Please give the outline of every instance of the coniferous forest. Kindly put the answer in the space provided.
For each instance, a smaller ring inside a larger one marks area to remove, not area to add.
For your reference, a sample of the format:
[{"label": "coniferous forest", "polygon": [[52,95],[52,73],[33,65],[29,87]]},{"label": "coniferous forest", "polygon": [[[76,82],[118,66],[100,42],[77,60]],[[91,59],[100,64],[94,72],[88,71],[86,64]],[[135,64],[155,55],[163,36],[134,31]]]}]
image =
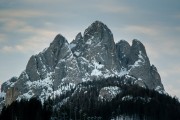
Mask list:
[{"label": "coniferous forest", "polygon": [[[61,96],[57,96],[53,99],[48,99],[42,104],[37,98],[33,98],[29,100],[14,101],[10,106],[4,107],[2,111],[0,116],[0,120],[71,120],[107,120],[114,119],[116,120],[118,116],[128,116],[132,119],[149,120],[180,120],[180,103],[176,97],[172,97],[166,94],[161,94],[156,91],[143,88],[135,85],[127,84],[120,84],[122,78],[117,78],[113,77],[115,78],[111,78],[94,81],[85,82],[78,85],[79,87],[72,90]],[[120,87],[122,91],[114,97],[111,101],[101,100],[98,99],[100,89],[106,86],[116,86]]]}]

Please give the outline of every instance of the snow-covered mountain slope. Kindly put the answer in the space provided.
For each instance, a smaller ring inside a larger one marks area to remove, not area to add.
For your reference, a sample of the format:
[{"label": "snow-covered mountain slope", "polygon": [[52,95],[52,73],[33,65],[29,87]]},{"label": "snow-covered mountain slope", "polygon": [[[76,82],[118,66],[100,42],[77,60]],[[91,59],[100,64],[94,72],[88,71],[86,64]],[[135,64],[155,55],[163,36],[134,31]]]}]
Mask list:
[{"label": "snow-covered mountain slope", "polygon": [[[50,45],[50,46],[38,54],[31,57],[27,64],[26,68],[16,80],[11,80],[4,83],[1,88],[1,92],[6,93],[5,98],[5,103],[8,104],[17,99],[21,99],[23,98],[28,99],[32,97],[36,97],[40,98],[42,102],[49,97],[51,98],[57,95],[61,96],[60,95],[72,90],[80,83],[90,81],[97,80],[101,78],[106,78],[115,76],[120,77],[124,76],[124,83],[126,83],[129,78],[134,79],[133,83],[145,88],[154,89],[160,91],[164,91],[160,76],[157,71],[154,65],[151,65],[144,46],[141,42],[137,40],[133,40],[131,47],[128,42],[124,41],[124,40],[117,43],[114,42],[113,35],[111,31],[106,25],[99,21],[95,21],[85,30],[84,34],[78,33],[75,39],[70,44],[62,35],[58,34]],[[101,96],[109,93],[112,97],[120,91],[120,90],[112,86],[101,89],[100,99],[107,99]],[[107,100],[112,100],[108,96]]]}]

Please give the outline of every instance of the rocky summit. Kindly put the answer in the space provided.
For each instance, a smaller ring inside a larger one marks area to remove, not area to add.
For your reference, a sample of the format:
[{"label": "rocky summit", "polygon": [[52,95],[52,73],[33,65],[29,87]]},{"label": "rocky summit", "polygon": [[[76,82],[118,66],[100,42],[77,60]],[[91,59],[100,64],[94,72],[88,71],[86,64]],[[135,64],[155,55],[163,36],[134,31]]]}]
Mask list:
[{"label": "rocky summit", "polygon": [[[106,25],[99,21],[96,21],[87,28],[83,34],[78,33],[74,40],[70,43],[60,34],[57,35],[52,42],[49,47],[45,49],[37,55],[32,55],[29,60],[25,69],[19,77],[14,77],[7,81],[2,84],[1,89],[1,93],[0,97],[1,105],[10,105],[13,101],[23,99],[29,99],[33,97],[39,98],[42,102],[50,97],[51,98],[57,95],[59,96],[70,91],[76,87],[80,83],[91,81],[96,81],[102,78],[119,77],[124,79],[122,84],[126,84],[129,78],[132,78],[131,84],[135,84],[141,87],[149,89],[153,89],[159,92],[163,92],[164,88],[161,82],[160,76],[155,66],[151,65],[144,46],[139,40],[134,39],[131,46],[127,41],[123,40],[116,43],[114,41],[113,35],[110,29]],[[99,95],[102,99],[103,96],[108,94],[110,89],[108,87],[101,90]],[[109,95],[107,100],[111,100],[112,95]],[[117,86],[112,88],[118,91]]]}]

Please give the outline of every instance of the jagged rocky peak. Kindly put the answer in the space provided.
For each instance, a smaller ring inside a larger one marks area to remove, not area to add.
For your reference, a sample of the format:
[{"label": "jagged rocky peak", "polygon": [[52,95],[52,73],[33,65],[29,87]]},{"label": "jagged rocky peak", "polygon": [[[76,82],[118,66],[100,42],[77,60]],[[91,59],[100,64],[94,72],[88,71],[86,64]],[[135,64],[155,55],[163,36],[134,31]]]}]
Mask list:
[{"label": "jagged rocky peak", "polygon": [[103,23],[99,21],[96,21],[90,25],[85,31],[84,34],[84,38],[85,42],[89,42],[87,44],[91,42],[96,44],[97,43],[102,41],[105,42],[114,42],[113,36],[111,30]]},{"label": "jagged rocky peak", "polygon": [[118,60],[115,48],[115,44],[114,41],[113,36],[110,30],[106,25],[99,21],[96,21],[90,25],[85,31],[83,36],[82,37],[81,33],[78,33],[75,39],[70,43],[70,47],[73,53],[73,54],[77,59],[79,68],[81,72],[83,80],[91,80],[95,78],[93,77],[99,77],[99,76],[103,77],[106,73],[107,76],[109,76],[120,71],[120,64]]},{"label": "jagged rocky peak", "polygon": [[68,43],[66,39],[65,40],[65,36],[64,38],[61,34],[60,34],[56,35],[56,36],[53,41],[50,45],[50,48],[52,45],[52,47],[56,46],[60,47],[64,44],[67,44]]},{"label": "jagged rocky peak", "polygon": [[64,58],[69,54],[71,54],[71,51],[69,47],[69,44],[65,37],[64,37],[60,34],[58,34],[50,45],[50,46],[45,53],[46,55],[46,52],[52,52],[50,53],[54,58],[55,56],[55,61],[53,62],[56,62],[60,59]]},{"label": "jagged rocky peak", "polygon": [[159,74],[156,70],[152,69],[148,56],[147,56],[145,48],[143,44],[138,40],[134,39],[132,42],[132,45],[130,50],[129,59],[128,67],[129,75],[135,76],[139,81],[143,81],[146,87],[150,89],[156,89],[159,85],[159,89],[160,88],[164,90],[164,89],[161,83],[161,79],[159,76],[158,78]]},{"label": "jagged rocky peak", "polygon": [[71,52],[68,46],[68,42],[67,41],[62,35],[58,34],[54,39],[53,41],[47,49],[42,52],[39,53],[39,54],[31,56],[30,60],[29,60],[27,65],[26,68],[26,72],[29,77],[29,80],[33,81],[37,80],[44,79],[47,77],[47,73],[52,72],[53,72],[60,59],[65,57],[72,53]]},{"label": "jagged rocky peak", "polygon": [[116,45],[117,55],[123,67],[127,70],[129,75],[133,76],[138,79],[137,80],[136,82],[139,86],[143,86],[146,87],[150,89],[155,89],[164,90],[164,88],[161,82],[161,79],[159,74],[157,71],[156,67],[153,65],[151,66],[149,59],[146,52],[145,47],[139,40],[135,39],[132,41],[132,45],[130,46],[128,42],[124,40],[122,40],[116,43]]},{"label": "jagged rocky peak", "polygon": [[74,40],[70,43],[70,47],[75,57],[76,56],[77,57],[82,53],[84,44],[84,40],[82,36],[81,32],[77,34]]},{"label": "jagged rocky peak", "polygon": [[142,58],[146,60],[144,61],[148,63],[148,65],[150,65],[149,58],[147,56],[146,51],[144,46],[139,40],[135,39],[132,41],[132,45],[130,51],[130,62],[129,60],[130,63],[128,64],[134,64],[137,60]]},{"label": "jagged rocky peak", "polygon": [[145,65],[150,66],[149,58],[148,57],[146,53],[145,47],[144,46],[139,40],[135,39],[133,39],[131,47],[130,45],[127,41],[123,40],[120,40],[120,41],[116,43],[116,47],[117,55],[119,59],[122,64],[122,66],[128,69],[128,70],[141,65]]},{"label": "jagged rocky peak", "polygon": [[47,49],[43,54],[43,55],[45,59],[46,63],[51,71],[52,72],[58,63],[59,60],[64,58],[70,54],[71,54],[71,50],[69,48],[69,44],[67,40],[62,35],[58,34],[54,39],[53,41]]},{"label": "jagged rocky peak", "polygon": [[116,45],[117,55],[122,64],[122,66],[126,68],[128,64],[129,60],[129,56],[131,47],[128,42],[124,40],[120,40],[120,41],[116,43]]},{"label": "jagged rocky peak", "polygon": [[[78,33],[74,40],[69,44],[65,37],[59,34],[55,37],[53,41],[48,48],[44,50],[38,54],[32,56],[28,62],[25,70],[21,74],[18,78],[12,79],[8,82],[3,83],[2,88],[4,92],[8,93],[6,103],[8,104],[17,99],[25,98],[38,97],[42,100],[47,98],[53,94],[58,95],[64,94],[72,89],[76,87],[76,85],[82,82],[97,80],[101,78],[106,78],[114,76],[124,77],[124,82],[127,82],[129,78],[133,78],[133,83],[151,89],[164,90],[161,80],[160,76],[155,66],[151,66],[144,46],[141,42],[137,40],[133,40],[131,47],[128,42],[124,40],[122,40],[115,44],[112,32],[110,30],[105,24],[99,21],[95,21],[85,30],[84,34]],[[107,91],[102,89],[103,96],[105,91]],[[108,92],[112,90],[108,88]]]},{"label": "jagged rocky peak", "polygon": [[137,50],[144,52],[142,53],[146,55],[146,53],[145,47],[139,40],[135,39],[133,39],[131,49],[133,49],[137,51],[139,51]]},{"label": "jagged rocky peak", "polygon": [[91,62],[102,63],[100,64],[104,65],[105,69],[111,70],[118,71],[119,68],[120,70],[120,64],[117,58],[117,56],[116,52],[114,39],[112,34],[110,30],[106,25],[99,21],[96,21],[93,23],[85,30],[84,35],[84,42],[85,40],[84,50],[82,56],[86,59]]},{"label": "jagged rocky peak", "polygon": [[75,40],[76,41],[84,39],[83,38],[81,32],[80,32],[76,35]]},{"label": "jagged rocky peak", "polygon": [[121,40],[116,43],[117,48],[117,52],[118,51],[121,53],[127,54],[126,55],[130,53],[130,47],[131,47],[129,43],[128,42],[124,40]]}]

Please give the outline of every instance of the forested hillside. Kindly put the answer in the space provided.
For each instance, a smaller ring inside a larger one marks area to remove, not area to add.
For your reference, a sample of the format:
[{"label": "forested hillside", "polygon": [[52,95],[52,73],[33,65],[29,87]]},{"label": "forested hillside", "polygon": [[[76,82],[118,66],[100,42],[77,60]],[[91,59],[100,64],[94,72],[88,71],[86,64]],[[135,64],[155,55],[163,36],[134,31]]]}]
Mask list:
[{"label": "forested hillside", "polygon": [[[38,99],[34,98],[29,100],[14,101],[10,106],[4,107],[1,113],[0,118],[2,120],[62,120],[68,119],[77,120],[91,120],[89,119],[98,120],[106,120],[115,119],[121,116],[128,116],[132,119],[153,120],[180,120],[180,103],[176,97],[172,97],[166,94],[161,94],[156,91],[143,88],[136,85],[131,85],[131,81],[122,84],[123,78],[117,78],[112,78],[97,80],[86,82],[80,84],[74,89],[66,94],[49,99],[42,104]],[[106,92],[100,96],[103,88],[119,88],[118,92],[113,91],[114,96],[109,96],[112,94],[106,94]]]}]

